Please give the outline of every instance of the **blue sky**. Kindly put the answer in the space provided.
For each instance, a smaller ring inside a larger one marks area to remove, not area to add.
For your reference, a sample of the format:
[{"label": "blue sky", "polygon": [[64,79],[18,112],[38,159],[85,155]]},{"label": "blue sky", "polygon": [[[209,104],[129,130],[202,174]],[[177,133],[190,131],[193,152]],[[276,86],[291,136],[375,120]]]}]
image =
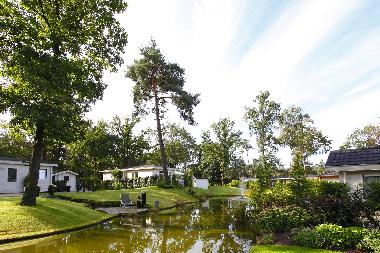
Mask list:
[{"label": "blue sky", "polygon": [[[366,124],[380,122],[380,2],[376,0],[314,0],[310,1],[246,0],[180,0],[130,0],[128,11],[118,17],[129,33],[129,42],[125,56],[125,65],[121,67],[119,73],[113,74],[106,73],[105,79],[108,84],[103,100],[98,102],[87,116],[92,119],[110,119],[115,115],[124,116],[131,113],[133,106],[131,94],[133,83],[124,77],[125,68],[138,56],[138,48],[147,43],[152,36],[169,60],[179,63],[186,71],[186,89],[201,93],[201,103],[195,111],[195,117],[198,123],[197,127],[188,127],[197,138],[201,132],[222,117],[229,117],[237,122],[237,126],[250,139],[247,126],[243,120],[244,107],[252,105],[252,99],[262,90],[269,90],[275,99],[285,107],[294,104],[300,106],[311,115],[318,127],[333,140],[333,148],[337,148],[351,131]],[[179,116],[173,111],[168,114],[168,121],[179,121]],[[155,124],[151,118],[146,118],[143,122],[143,126]],[[286,158],[286,151],[281,155]],[[256,156],[253,150],[251,156]]]}]

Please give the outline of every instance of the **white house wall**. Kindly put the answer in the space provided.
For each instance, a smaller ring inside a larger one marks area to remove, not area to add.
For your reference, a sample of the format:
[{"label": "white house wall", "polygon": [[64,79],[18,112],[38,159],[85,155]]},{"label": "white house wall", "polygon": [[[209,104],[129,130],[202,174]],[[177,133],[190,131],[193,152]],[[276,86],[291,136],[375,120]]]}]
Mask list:
[{"label": "white house wall", "polygon": [[[29,171],[29,166],[26,164],[18,164],[15,162],[8,162],[6,161],[2,163],[0,161],[0,193],[20,193],[24,191],[24,181]],[[40,169],[47,169],[47,179],[38,179],[38,184],[41,192],[46,192],[48,189],[48,187],[51,183],[52,167],[44,164],[40,164]],[[17,170],[16,182],[8,182],[8,168],[12,168]]]},{"label": "white house wall", "polygon": [[109,180],[113,180],[113,177],[111,172],[103,172],[103,181]]},{"label": "white house wall", "polygon": [[351,190],[354,190],[363,186],[363,177],[372,176],[380,176],[380,169],[379,171],[371,170],[367,170],[363,171],[343,171],[339,172],[339,181],[345,183],[346,183],[350,186]]},{"label": "white house wall", "polygon": [[58,181],[64,180],[64,177],[67,176],[69,177],[69,181],[66,182],[67,187],[68,186],[72,186],[70,188],[70,192],[75,192],[77,191],[76,186],[76,175],[71,173],[61,173],[57,175],[55,175],[55,180],[60,180]]}]

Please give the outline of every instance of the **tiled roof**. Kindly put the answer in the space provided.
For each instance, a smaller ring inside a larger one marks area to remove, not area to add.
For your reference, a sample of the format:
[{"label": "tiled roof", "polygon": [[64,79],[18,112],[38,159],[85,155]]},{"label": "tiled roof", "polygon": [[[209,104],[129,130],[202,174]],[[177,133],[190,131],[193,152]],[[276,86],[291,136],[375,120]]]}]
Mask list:
[{"label": "tiled roof", "polygon": [[355,149],[341,150],[337,150],[331,151],[328,157],[327,161],[325,165],[328,166],[332,166],[355,165],[361,165],[380,164],[380,146],[371,148]]}]

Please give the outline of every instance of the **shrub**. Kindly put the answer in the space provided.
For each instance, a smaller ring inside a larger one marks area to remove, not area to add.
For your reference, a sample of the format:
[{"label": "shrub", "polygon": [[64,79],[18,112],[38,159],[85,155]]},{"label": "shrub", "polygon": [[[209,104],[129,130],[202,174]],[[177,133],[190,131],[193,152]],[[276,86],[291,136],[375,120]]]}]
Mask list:
[{"label": "shrub", "polygon": [[123,186],[122,182],[116,181],[115,180],[112,184],[112,188],[115,190],[119,190],[123,188]]},{"label": "shrub", "polygon": [[291,234],[292,234],[294,244],[301,246],[312,248],[318,248],[317,239],[317,235],[314,229],[310,228],[305,228],[301,229],[293,229]]},{"label": "shrub", "polygon": [[57,185],[52,185],[54,184],[48,186],[48,190],[49,196],[54,196],[54,192],[55,193],[57,187],[55,186]]},{"label": "shrub", "polygon": [[274,244],[275,240],[274,235],[273,233],[266,233],[262,235],[257,238],[257,244],[266,245]]},{"label": "shrub", "polygon": [[289,204],[292,197],[292,194],[288,186],[280,183],[278,183],[272,188],[261,191],[256,183],[251,185],[252,187],[248,195],[252,200],[254,205],[258,208],[266,208],[272,206],[285,206]]},{"label": "shrub", "polygon": [[286,207],[271,207],[263,210],[257,214],[255,218],[258,228],[262,231],[279,232],[283,232],[290,231],[291,229],[304,226],[308,224],[311,218],[309,214],[306,210],[296,206],[288,206]]},{"label": "shrub", "polygon": [[330,249],[354,249],[360,243],[361,243],[365,235],[368,231],[367,229],[358,227],[350,227],[344,228],[341,226],[333,224],[320,224],[313,229],[307,228],[296,231],[293,233],[293,237],[294,243],[301,246],[310,247]]},{"label": "shrub", "polygon": [[335,197],[347,199],[349,195],[349,187],[346,183],[337,182],[321,181],[319,187],[319,196],[335,196]]},{"label": "shrub", "polygon": [[228,186],[233,187],[239,187],[240,183],[240,181],[238,180],[232,180],[228,185]]},{"label": "shrub", "polygon": [[370,182],[368,186],[367,198],[371,203],[374,207],[375,209],[380,210],[380,182]]},{"label": "shrub", "polygon": [[364,250],[369,252],[380,253],[380,231],[378,230],[370,230],[364,237],[357,247],[359,249]]}]

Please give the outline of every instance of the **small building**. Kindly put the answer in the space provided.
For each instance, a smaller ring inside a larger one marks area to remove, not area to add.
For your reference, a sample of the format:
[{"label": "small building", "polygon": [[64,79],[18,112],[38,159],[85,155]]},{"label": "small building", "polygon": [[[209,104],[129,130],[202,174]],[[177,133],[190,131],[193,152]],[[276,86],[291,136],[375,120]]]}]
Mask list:
[{"label": "small building", "polygon": [[62,180],[66,182],[66,186],[70,186],[70,192],[77,192],[76,181],[77,183],[76,178],[79,174],[76,173],[69,170],[65,171],[63,171],[56,173],[53,174],[53,182],[58,181],[62,181]]},{"label": "small building", "polygon": [[197,178],[193,177],[192,183],[193,187],[204,189],[208,189],[209,185],[209,182],[207,178]]},{"label": "small building", "polygon": [[[155,176],[163,176],[163,170],[162,166],[154,165],[144,165],[140,166],[130,167],[119,169],[121,170],[123,174],[122,178],[124,179],[128,179],[143,178]],[[102,170],[104,171],[100,171],[103,175],[103,181],[109,180],[113,180],[112,171],[113,170]],[[179,172],[176,171],[175,168],[168,168],[168,173],[170,178],[173,174],[179,175]]]},{"label": "small building", "polygon": [[355,149],[341,150],[337,150],[331,151],[328,157],[326,164],[326,171],[330,172],[334,172],[338,173],[340,182],[347,183],[353,191],[359,187],[364,187],[369,183],[375,181],[380,181],[380,146],[371,148]]},{"label": "small building", "polygon": [[[0,193],[20,193],[24,191],[24,183],[25,179],[28,174],[29,170],[29,161],[24,159],[9,157],[0,157]],[[52,184],[52,173],[53,167],[57,167],[58,165],[50,162],[42,161],[40,165],[38,184],[42,193],[48,191],[48,186]]]}]

